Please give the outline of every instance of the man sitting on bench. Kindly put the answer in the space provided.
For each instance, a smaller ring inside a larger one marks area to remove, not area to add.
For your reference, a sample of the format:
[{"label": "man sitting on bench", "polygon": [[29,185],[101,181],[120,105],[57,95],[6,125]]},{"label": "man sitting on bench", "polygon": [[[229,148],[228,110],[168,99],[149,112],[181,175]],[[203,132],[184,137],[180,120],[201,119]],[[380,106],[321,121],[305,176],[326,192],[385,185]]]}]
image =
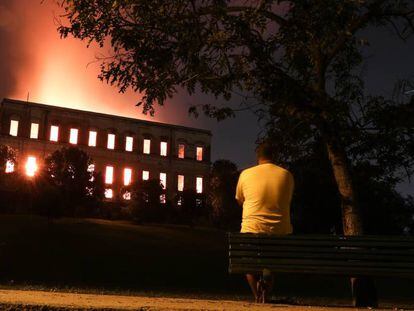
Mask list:
[{"label": "man sitting on bench", "polygon": [[[243,171],[239,178],[236,191],[236,199],[243,209],[242,218],[241,233],[260,233],[280,235],[286,235],[292,233],[292,228],[290,218],[290,204],[294,186],[294,182],[292,174],[288,171],[272,163],[272,149],[269,143],[265,142],[257,147],[256,152],[258,165]],[[273,285],[273,277],[269,271],[264,271],[263,276],[255,274],[247,274],[246,277],[255,298],[256,302],[265,302],[267,294],[271,292]]]}]

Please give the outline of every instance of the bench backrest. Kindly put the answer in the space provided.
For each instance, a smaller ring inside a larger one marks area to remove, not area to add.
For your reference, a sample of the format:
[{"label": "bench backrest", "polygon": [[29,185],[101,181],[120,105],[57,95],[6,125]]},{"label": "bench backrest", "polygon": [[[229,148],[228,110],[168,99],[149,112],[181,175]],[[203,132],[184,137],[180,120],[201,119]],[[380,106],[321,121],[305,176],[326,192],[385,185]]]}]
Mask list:
[{"label": "bench backrest", "polygon": [[265,268],[269,269],[274,272],[303,273],[346,275],[352,275],[414,277],[414,238],[406,237],[360,236],[356,237],[344,236],[315,236],[311,235],[297,236],[279,236],[236,233],[229,233],[229,273],[261,272]]}]

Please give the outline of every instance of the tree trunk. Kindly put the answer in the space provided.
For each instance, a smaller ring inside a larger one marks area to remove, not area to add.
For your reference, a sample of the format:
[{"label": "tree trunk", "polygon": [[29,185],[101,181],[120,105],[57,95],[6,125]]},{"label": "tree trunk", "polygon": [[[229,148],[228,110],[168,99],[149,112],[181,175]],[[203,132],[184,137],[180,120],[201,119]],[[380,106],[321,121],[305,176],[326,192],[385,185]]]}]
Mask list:
[{"label": "tree trunk", "polygon": [[[337,185],[341,198],[342,211],[343,231],[344,235],[354,236],[363,234],[362,218],[359,208],[353,183],[352,171],[345,151],[338,140],[335,138],[328,138],[326,142],[327,151]],[[353,299],[353,303],[355,307],[378,307],[375,285],[372,279],[368,277],[351,277],[351,284]]]},{"label": "tree trunk", "polygon": [[345,152],[336,139],[329,139],[326,143],[327,150],[333,172],[341,198],[343,229],[344,235],[362,235],[363,231],[361,215],[357,202],[354,188],[352,175],[350,166]]}]

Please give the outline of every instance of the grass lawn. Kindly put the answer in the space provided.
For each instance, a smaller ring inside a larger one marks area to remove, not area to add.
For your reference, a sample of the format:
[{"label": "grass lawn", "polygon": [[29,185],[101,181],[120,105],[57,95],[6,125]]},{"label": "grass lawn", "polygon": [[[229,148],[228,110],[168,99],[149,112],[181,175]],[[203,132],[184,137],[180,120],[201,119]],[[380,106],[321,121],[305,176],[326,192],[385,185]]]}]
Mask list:
[{"label": "grass lawn", "polygon": [[[0,282],[2,286],[10,287],[54,288],[81,291],[95,291],[176,296],[188,296],[242,299],[249,298],[248,288],[241,276],[229,276],[227,272],[227,256],[225,232],[214,229],[167,225],[137,225],[127,222],[90,219],[60,219],[50,222],[45,218],[33,216],[0,215]],[[284,275],[277,278],[277,294],[283,296],[298,297],[299,302],[307,302],[310,296],[312,303],[350,303],[350,290],[348,280],[339,278]],[[384,300],[407,304],[414,291],[414,281],[379,280],[377,283],[380,296]]]}]

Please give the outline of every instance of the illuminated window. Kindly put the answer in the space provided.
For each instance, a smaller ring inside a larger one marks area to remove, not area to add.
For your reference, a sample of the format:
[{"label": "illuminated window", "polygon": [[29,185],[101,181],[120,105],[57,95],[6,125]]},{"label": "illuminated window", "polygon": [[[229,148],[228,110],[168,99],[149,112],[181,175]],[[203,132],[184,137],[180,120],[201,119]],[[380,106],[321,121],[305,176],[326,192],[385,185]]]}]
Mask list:
[{"label": "illuminated window", "polygon": [[73,144],[77,144],[78,142],[78,131],[79,133],[78,129],[72,128],[71,127],[70,132],[69,143]]},{"label": "illuminated window", "polygon": [[184,190],[184,175],[178,175],[177,187],[180,192]]},{"label": "illuminated window", "polygon": [[87,171],[92,174],[91,175],[90,181],[94,181],[94,178],[93,174],[95,170],[95,166],[94,164],[90,164],[88,167]]},{"label": "illuminated window", "polygon": [[26,175],[30,177],[32,177],[35,175],[38,168],[37,163],[36,157],[30,156],[27,159],[26,166],[25,164]]},{"label": "illuminated window", "polygon": [[58,142],[56,141],[58,141],[59,131],[59,127],[57,126],[52,125],[50,129],[50,141]]},{"label": "illuminated window", "polygon": [[143,171],[142,174],[142,179],[145,180],[149,180],[149,171]]},{"label": "illuminated window", "polygon": [[199,193],[203,193],[203,178],[201,177],[197,177],[196,180],[196,192]]},{"label": "illuminated window", "polygon": [[161,204],[165,204],[166,202],[166,195],[165,194],[161,194],[160,197],[160,202]]},{"label": "illuminated window", "polygon": [[113,166],[106,166],[105,177],[105,183],[108,184],[112,184],[113,182],[113,176],[114,170]]},{"label": "illuminated window", "polygon": [[167,156],[167,142],[161,142],[160,145],[160,155],[163,156]]},{"label": "illuminated window", "polygon": [[96,147],[97,136],[97,132],[95,131],[89,131],[89,133],[88,146],[95,147]]},{"label": "illuminated window", "polygon": [[203,147],[197,147],[196,150],[196,160],[199,161],[203,161]]},{"label": "illuminated window", "polygon": [[39,128],[39,124],[37,123],[31,123],[30,136],[31,139],[38,139]]},{"label": "illuminated window", "polygon": [[185,145],[183,144],[179,144],[178,147],[178,158],[183,159],[185,158]]},{"label": "illuminated window", "polygon": [[5,173],[10,173],[14,172],[14,167],[15,165],[13,161],[8,160],[6,163]]},{"label": "illuminated window", "polygon": [[146,154],[150,154],[150,152],[151,140],[149,139],[144,139],[143,144],[143,153]]},{"label": "illuminated window", "polygon": [[123,194],[123,199],[126,200],[131,200],[131,192],[127,191]]},{"label": "illuminated window", "polygon": [[179,196],[177,201],[177,205],[180,206],[182,205],[183,199],[182,201],[182,196]]},{"label": "illuminated window", "polygon": [[127,186],[131,184],[132,178],[132,169],[128,168],[125,168],[124,171],[124,185]]},{"label": "illuminated window", "polygon": [[108,134],[107,148],[110,149],[114,149],[115,147],[115,134]]},{"label": "illuminated window", "polygon": [[167,181],[167,177],[166,173],[160,173],[160,182],[163,189],[166,189]]},{"label": "illuminated window", "polygon": [[125,150],[127,151],[131,151],[129,152],[133,151],[133,137],[129,136],[126,137],[126,141]]},{"label": "illuminated window", "polygon": [[10,123],[10,129],[9,134],[12,136],[16,136],[18,135],[18,131],[19,121],[15,120],[11,120]]},{"label": "illuminated window", "polygon": [[113,197],[113,190],[108,188],[106,189],[105,190],[105,194],[104,194],[106,199],[112,199]]}]

